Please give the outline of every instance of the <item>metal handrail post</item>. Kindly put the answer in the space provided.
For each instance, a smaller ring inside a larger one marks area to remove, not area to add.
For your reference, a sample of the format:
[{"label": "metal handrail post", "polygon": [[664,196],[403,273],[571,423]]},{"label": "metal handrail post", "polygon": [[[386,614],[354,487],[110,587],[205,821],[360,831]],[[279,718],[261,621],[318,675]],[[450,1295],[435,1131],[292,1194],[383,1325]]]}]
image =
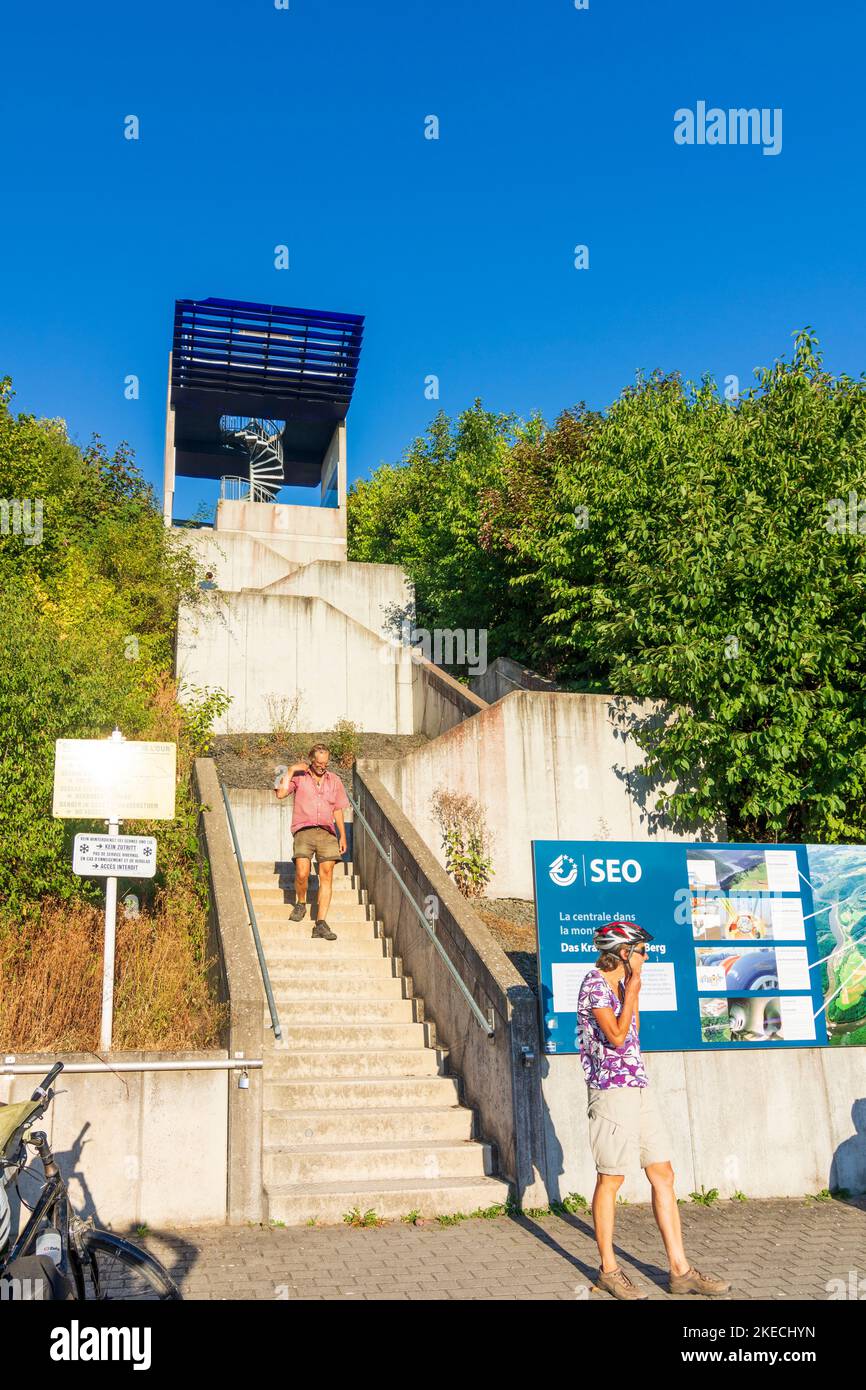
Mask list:
[{"label": "metal handrail post", "polygon": [[247,880],[229,798],[225,786],[220,782],[224,802],[245,898],[269,1009],[274,1037],[278,1042],[281,1038],[281,1029],[255,913]]},{"label": "metal handrail post", "polygon": [[413,909],[435,948],[443,960],[468,1004],[477,1021],[489,1037],[494,1036],[494,1024],[490,1018],[486,1018],[442,945],[439,939],[396,868],[389,852],[385,850],[351,793],[346,792],[354,813],[360,820],[369,834],[383,861],[395,877],[403,894]]}]

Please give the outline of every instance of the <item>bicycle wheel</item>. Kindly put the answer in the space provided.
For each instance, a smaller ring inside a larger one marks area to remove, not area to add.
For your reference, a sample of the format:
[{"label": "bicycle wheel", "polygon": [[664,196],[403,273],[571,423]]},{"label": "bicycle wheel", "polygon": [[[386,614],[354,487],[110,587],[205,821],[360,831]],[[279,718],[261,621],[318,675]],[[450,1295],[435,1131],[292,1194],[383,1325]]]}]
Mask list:
[{"label": "bicycle wheel", "polygon": [[83,1233],[81,1240],[81,1271],[84,1289],[84,1296],[87,1301],[159,1301],[182,1300],[182,1295],[162,1265],[150,1254],[131,1243],[109,1232],[93,1229]]}]

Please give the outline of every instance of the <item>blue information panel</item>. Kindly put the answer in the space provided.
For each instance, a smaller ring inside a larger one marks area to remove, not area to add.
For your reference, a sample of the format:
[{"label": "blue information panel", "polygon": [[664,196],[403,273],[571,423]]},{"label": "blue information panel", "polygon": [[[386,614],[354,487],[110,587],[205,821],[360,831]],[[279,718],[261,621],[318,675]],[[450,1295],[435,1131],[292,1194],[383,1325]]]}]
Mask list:
[{"label": "blue information panel", "polygon": [[580,983],[598,957],[591,938],[598,927],[615,919],[637,922],[652,935],[640,996],[641,1043],[645,1051],[670,1051],[761,1047],[846,1046],[866,1044],[866,849],[861,846],[760,845],[673,842],[589,842],[533,841],[542,1039],[547,1053],[577,1053],[576,1008]]}]

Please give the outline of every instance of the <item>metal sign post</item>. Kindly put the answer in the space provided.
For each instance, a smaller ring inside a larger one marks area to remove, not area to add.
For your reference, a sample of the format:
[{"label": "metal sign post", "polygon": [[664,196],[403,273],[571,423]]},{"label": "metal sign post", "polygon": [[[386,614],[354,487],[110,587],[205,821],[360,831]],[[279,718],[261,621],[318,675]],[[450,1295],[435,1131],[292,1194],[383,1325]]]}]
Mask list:
[{"label": "metal sign post", "polygon": [[[100,1041],[100,1051],[109,1051],[112,1044],[113,1016],[113,1000],[116,935],[117,879],[112,876],[106,878],[105,924]],[[119,821],[109,821],[108,826],[108,834],[114,838],[119,835]]]},{"label": "metal sign post", "polygon": [[175,818],[176,750],[175,744],[127,740],[117,728],[107,740],[56,740],[53,815],[73,819],[106,819],[108,836],[77,834],[72,869],[81,875],[106,878],[104,955],[102,985],[100,1049],[108,1052],[112,1044],[118,877],[152,877],[155,871],[156,843],[154,837],[119,836],[121,820]]},{"label": "metal sign post", "polygon": [[[104,1052],[111,1050],[113,1025],[113,1003],[116,937],[117,878],[109,875],[106,880],[104,947],[100,1040],[100,1050]],[[108,819],[108,834],[112,837],[119,836],[119,819]],[[114,744],[124,743],[124,737],[116,727],[109,740]]]}]

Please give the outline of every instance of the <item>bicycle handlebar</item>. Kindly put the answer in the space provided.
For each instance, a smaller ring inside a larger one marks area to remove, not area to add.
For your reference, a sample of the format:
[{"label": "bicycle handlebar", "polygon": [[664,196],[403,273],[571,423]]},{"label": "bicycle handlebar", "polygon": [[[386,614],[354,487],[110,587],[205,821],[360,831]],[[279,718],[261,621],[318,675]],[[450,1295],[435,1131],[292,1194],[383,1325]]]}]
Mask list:
[{"label": "bicycle handlebar", "polygon": [[34,1091],[31,1096],[31,1101],[38,1101],[45,1098],[50,1087],[57,1076],[64,1068],[63,1062],[57,1062]]}]

